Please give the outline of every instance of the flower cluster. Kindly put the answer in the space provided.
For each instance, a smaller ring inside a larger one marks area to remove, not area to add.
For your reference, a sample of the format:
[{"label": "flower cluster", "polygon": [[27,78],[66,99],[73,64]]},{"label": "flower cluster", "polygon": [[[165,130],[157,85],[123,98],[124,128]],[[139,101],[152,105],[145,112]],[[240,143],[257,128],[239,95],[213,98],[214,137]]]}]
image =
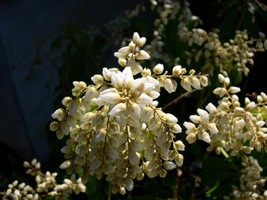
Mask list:
[{"label": "flower cluster", "polygon": [[252,200],[256,199],[259,200],[263,200],[267,199],[267,191],[265,186],[266,182],[266,178],[260,176],[263,169],[260,166],[257,160],[252,157],[248,157],[244,160],[242,164],[244,168],[240,171],[241,173],[239,186],[233,186],[233,190],[231,194],[227,196],[224,197],[225,200],[240,200],[247,199]]},{"label": "flower cluster", "polygon": [[202,140],[209,143],[208,151],[214,150],[218,153],[229,151],[232,156],[239,155],[244,153],[249,154],[252,150],[256,149],[257,151],[266,150],[267,130],[264,116],[266,115],[267,109],[267,97],[264,92],[257,96],[257,102],[252,101],[247,98],[245,100],[245,106],[242,107],[236,94],[241,90],[237,87],[229,86],[230,82],[229,78],[219,74],[219,80],[224,86],[216,88],[213,92],[221,98],[218,103],[217,107],[210,103],[206,106],[206,110],[202,109],[197,110],[198,115],[191,115],[189,119],[193,122],[183,122],[187,130],[186,132],[187,136],[186,139],[189,143],[193,143],[198,139]]},{"label": "flower cluster", "polygon": [[17,200],[15,199],[36,200],[43,199],[49,197],[53,197],[57,200],[62,199],[67,199],[69,195],[73,192],[78,195],[81,192],[85,192],[86,188],[82,182],[80,178],[76,180],[74,176],[69,179],[64,179],[64,183],[60,184],[57,183],[56,180],[57,173],[50,173],[48,170],[45,174],[40,171],[41,166],[39,162],[34,158],[31,163],[25,161],[23,166],[27,169],[26,173],[34,177],[36,182],[36,187],[32,187],[23,182],[19,183],[16,179],[13,183],[8,185],[8,189],[5,191],[0,193],[0,196],[2,196],[2,199],[6,200],[11,198]]},{"label": "flower cluster", "polygon": [[151,54],[153,55],[154,60],[163,60],[168,63],[178,64],[180,58],[175,55],[175,56],[174,60],[163,48],[165,44],[164,40],[166,27],[172,19],[178,18],[178,29],[180,29],[186,25],[188,21],[196,21],[197,17],[194,16],[193,17],[189,8],[189,3],[186,1],[182,2],[173,0],[150,0],[151,4],[152,10],[156,10],[157,14],[158,17],[154,20],[154,25],[153,38],[150,43],[150,44],[146,46],[146,50]]},{"label": "flower cluster", "polygon": [[253,56],[254,58],[254,53],[266,50],[267,46],[267,41],[263,33],[259,33],[260,37],[258,39],[250,38],[248,35],[246,30],[240,31],[236,31],[235,37],[227,42],[222,43],[219,38],[219,30],[208,32],[200,28],[194,28],[190,31],[185,27],[179,32],[180,38],[187,42],[189,46],[195,45],[187,53],[187,64],[191,64],[193,61],[197,62],[202,59],[206,60],[203,69],[208,69],[211,73],[215,65],[218,70],[229,72],[234,69],[242,73],[247,76],[249,72],[249,66],[254,64]]},{"label": "flower cluster", "polygon": [[[164,70],[163,64],[157,64],[152,70],[148,69],[143,69],[137,61],[150,58],[149,54],[140,48],[145,44],[146,38],[140,37],[138,33],[134,33],[133,38],[129,45],[120,49],[115,55],[122,66],[126,65],[122,71],[116,68],[107,69],[103,68],[102,75],[98,74],[92,77],[93,85],[87,85],[83,82],[74,81],[74,87],[72,93],[75,98],[69,97],[65,97],[62,102],[65,108],[61,108],[55,111],[52,116],[56,120],[50,124],[50,130],[55,131],[58,138],[62,139],[64,135],[70,136],[62,150],[66,160],[60,167],[68,172],[76,171],[81,174],[83,181],[86,182],[89,175],[95,175],[100,179],[103,174],[112,185],[113,192],[119,192],[122,194],[133,189],[134,186],[133,179],[142,180],[145,174],[151,178],[156,176],[165,177],[168,170],[171,170],[183,164],[183,155],[179,152],[184,150],[184,145],[182,141],[176,139],[176,134],[181,132],[181,127],[177,124],[178,120],[173,114],[162,112],[162,109],[157,107],[158,103],[155,100],[159,97],[162,86],[170,93],[175,91],[177,87],[176,79],[181,79],[181,85],[187,90],[191,90],[191,87],[198,88],[208,85],[208,80],[206,75],[197,74],[192,70],[186,75],[186,69],[179,66],[174,67],[171,74]],[[133,74],[139,74],[136,79]]]},{"label": "flower cluster", "polygon": [[177,64],[181,58],[176,55],[171,55],[163,50],[165,43],[165,31],[166,27],[171,20],[175,18],[177,21],[177,40],[187,43],[189,48],[186,52],[186,61],[188,65],[192,64],[193,62],[198,63],[202,63],[203,59],[205,64],[202,66],[202,70],[209,73],[210,75],[225,71],[229,73],[234,70],[236,70],[245,75],[248,75],[250,66],[254,63],[253,57],[256,52],[261,52],[267,50],[267,40],[265,34],[259,31],[259,37],[255,38],[249,37],[246,30],[236,31],[235,37],[226,42],[221,42],[219,35],[219,30],[216,29],[212,31],[208,32],[198,26],[202,23],[198,17],[193,15],[189,7],[191,5],[186,1],[182,2],[170,0],[151,0],[152,8],[157,9],[157,17],[154,22],[154,26],[153,39],[146,49],[149,53],[153,54],[154,58],[158,60],[163,60],[168,63],[172,63]]}]

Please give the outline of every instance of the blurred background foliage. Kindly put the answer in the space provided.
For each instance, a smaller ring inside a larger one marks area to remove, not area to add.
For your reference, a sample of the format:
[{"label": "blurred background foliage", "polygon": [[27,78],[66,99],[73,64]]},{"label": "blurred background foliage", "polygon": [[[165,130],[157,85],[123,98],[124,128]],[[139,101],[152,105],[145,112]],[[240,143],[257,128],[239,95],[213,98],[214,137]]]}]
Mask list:
[{"label": "blurred background foliage", "polygon": [[[66,23],[60,26],[60,33],[50,46],[53,51],[60,51],[60,57],[54,58],[54,63],[60,74],[60,84],[58,88],[58,99],[55,103],[55,109],[61,104],[60,100],[65,96],[71,95],[72,82],[77,80],[91,83],[90,77],[101,72],[103,67],[119,67],[113,54],[121,45],[121,41],[125,41],[132,36],[132,32],[137,32],[142,36],[146,36],[148,42],[152,40],[154,26],[153,22],[158,12],[149,10],[150,4],[148,0],[137,1],[135,9],[139,8],[139,13],[131,15],[127,12],[107,24],[103,24],[99,29],[92,28],[84,29],[77,24]],[[119,195],[112,195],[111,199],[145,200],[188,199],[220,199],[231,191],[231,185],[237,183],[239,178],[240,158],[227,158],[206,152],[206,145],[200,141],[195,144],[186,146],[184,165],[180,169],[171,171],[166,178],[145,179],[141,182],[136,181],[134,190],[123,196]],[[247,30],[249,36],[257,38],[259,31],[267,33],[267,13],[264,7],[256,1],[242,0],[216,0],[212,1],[206,0],[189,0],[191,12],[202,20],[200,27],[208,32],[218,28],[221,42],[225,42],[234,37],[236,30]],[[164,52],[174,59],[180,57],[179,64],[200,73],[205,60],[201,59],[197,62],[193,62],[188,66],[185,52],[193,48],[177,37],[177,28],[178,18],[173,18],[164,29],[163,37],[164,44],[163,48]],[[234,72],[230,74],[234,84],[242,87],[242,96],[255,92],[266,91],[267,84],[266,79],[258,78],[266,72],[267,54],[264,52],[255,54],[255,65],[250,67],[251,72],[247,78]],[[203,91],[198,91],[186,98],[181,99],[178,103],[166,108],[167,111],[176,115],[181,123],[191,114],[195,113],[196,108],[205,106],[208,101],[217,101],[212,97],[211,92],[216,85],[216,83]],[[98,180],[94,177],[90,177],[88,182],[86,195],[82,194],[76,199],[84,199],[103,200],[109,197],[109,185],[104,179]],[[58,141],[54,135],[50,134],[50,142],[52,151],[49,165],[45,168],[60,173],[60,178],[64,178],[64,172],[57,169],[63,159],[60,151],[65,141]],[[168,95],[164,90],[159,100],[161,108],[183,92],[178,89],[178,93]],[[17,175],[8,177],[8,179],[20,177],[25,180],[23,169],[14,164],[10,163],[10,166],[6,167]],[[258,152],[259,161],[264,170],[262,175],[266,175],[266,154]],[[173,63],[164,63],[164,60],[154,60],[151,54],[152,63],[163,62],[167,71],[173,67]],[[256,7],[253,15],[248,9],[248,2]],[[141,11],[144,6],[147,11]]]}]

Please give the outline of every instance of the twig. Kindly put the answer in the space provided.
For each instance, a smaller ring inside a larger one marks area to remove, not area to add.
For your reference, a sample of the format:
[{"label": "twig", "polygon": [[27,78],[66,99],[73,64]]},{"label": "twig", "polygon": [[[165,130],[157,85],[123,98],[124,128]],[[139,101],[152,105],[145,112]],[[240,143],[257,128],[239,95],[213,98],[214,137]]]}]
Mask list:
[{"label": "twig", "polygon": [[178,103],[176,102],[183,98],[192,93],[198,90],[202,90],[200,89],[194,89],[192,90],[191,90],[179,96],[168,103],[164,105],[162,109],[164,110],[165,109],[173,104],[174,104]]}]

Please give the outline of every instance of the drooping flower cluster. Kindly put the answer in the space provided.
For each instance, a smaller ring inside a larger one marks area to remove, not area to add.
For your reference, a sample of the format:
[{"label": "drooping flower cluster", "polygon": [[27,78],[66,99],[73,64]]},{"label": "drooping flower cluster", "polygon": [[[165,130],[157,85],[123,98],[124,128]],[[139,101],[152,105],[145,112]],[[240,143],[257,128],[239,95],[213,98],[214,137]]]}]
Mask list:
[{"label": "drooping flower cluster", "polygon": [[266,116],[267,108],[267,97],[264,92],[257,96],[257,102],[252,101],[247,98],[245,100],[245,106],[242,107],[236,94],[241,90],[237,87],[229,86],[230,82],[229,78],[219,74],[219,80],[224,86],[216,88],[213,92],[221,98],[218,103],[217,107],[210,103],[206,106],[206,110],[202,109],[197,110],[198,115],[191,115],[189,119],[193,122],[183,122],[187,130],[186,132],[187,136],[186,139],[189,143],[193,143],[198,139],[202,140],[210,144],[208,148],[209,151],[215,150],[218,154],[223,151],[230,152],[231,156],[242,155],[242,153],[248,154],[255,149],[258,151],[267,150],[266,146],[267,136],[267,130],[264,116]]},{"label": "drooping flower cluster", "polygon": [[[57,137],[61,139],[67,134],[69,138],[62,150],[66,160],[60,167],[68,172],[76,171],[81,174],[83,181],[86,182],[89,175],[95,175],[100,179],[104,173],[107,179],[113,186],[113,192],[119,192],[123,194],[128,190],[132,190],[134,186],[133,179],[142,180],[145,174],[151,178],[156,176],[165,177],[168,171],[182,165],[183,161],[183,155],[179,152],[184,150],[184,145],[182,141],[176,139],[176,134],[181,132],[181,127],[177,124],[178,120],[173,114],[163,112],[161,108],[158,108],[155,99],[159,97],[160,88],[163,87],[170,93],[175,91],[177,86],[175,79],[182,79],[182,86],[187,90],[191,90],[191,86],[198,89],[202,86],[206,86],[208,82],[206,75],[196,74],[194,70],[190,71],[189,75],[186,75],[186,69],[179,66],[174,67],[171,75],[164,71],[164,66],[161,64],[156,65],[152,70],[143,68],[137,61],[150,58],[149,54],[140,48],[145,44],[146,38],[140,37],[138,33],[134,33],[132,40],[127,47],[122,47],[115,55],[118,59],[119,64],[126,67],[121,71],[116,68],[107,69],[103,68],[102,75],[95,75],[91,78],[93,82],[92,86],[82,82],[74,81],[74,87],[72,91],[74,98],[70,97],[65,97],[62,102],[65,108],[61,108],[55,111],[52,116],[56,120],[50,124],[50,129],[56,132]],[[134,74],[140,75],[135,79]]]},{"label": "drooping flower cluster", "polygon": [[77,179],[73,176],[69,179],[64,179],[64,183],[60,184],[57,183],[56,180],[57,173],[50,173],[48,170],[45,174],[41,172],[41,166],[39,162],[34,158],[31,163],[25,161],[23,166],[27,169],[26,173],[34,177],[36,182],[36,187],[33,187],[23,182],[19,183],[16,179],[13,183],[8,185],[8,189],[0,194],[3,200],[11,199],[18,200],[22,199],[29,200],[37,200],[46,199],[50,197],[57,200],[64,199],[68,199],[69,195],[73,192],[78,195],[81,192],[85,192],[86,188],[84,184],[82,183],[81,178]]},{"label": "drooping flower cluster", "polygon": [[[173,55],[169,52],[164,51],[166,33],[166,27],[170,21],[175,18],[177,21],[177,40],[184,42],[188,45],[188,50],[186,50],[185,60],[189,66],[193,63],[200,64],[203,72],[207,72],[211,75],[225,71],[230,74],[231,71],[237,71],[247,76],[251,66],[254,62],[254,53],[261,52],[267,50],[267,40],[265,35],[263,32],[259,32],[259,37],[253,38],[249,36],[246,30],[240,30],[236,31],[235,36],[226,42],[222,42],[220,38],[220,33],[218,29],[213,30],[208,32],[198,26],[202,23],[200,18],[192,14],[188,1],[160,0],[151,0],[152,8],[156,8],[158,17],[154,20],[154,30],[153,39],[146,49],[149,53],[153,54],[154,58],[159,60],[163,60],[168,63],[172,63],[176,64],[181,59],[178,55]],[[248,10],[251,10],[251,4],[252,3],[248,3]]]},{"label": "drooping flower cluster", "polygon": [[249,37],[246,30],[240,31],[236,31],[235,37],[227,42],[222,43],[219,38],[219,30],[208,32],[200,28],[194,28],[191,30],[189,30],[185,27],[179,32],[181,39],[187,42],[189,46],[194,46],[187,53],[187,64],[191,64],[193,62],[198,62],[202,59],[205,59],[205,64],[202,68],[208,70],[212,74],[215,66],[219,70],[228,72],[229,73],[233,70],[240,72],[247,76],[249,72],[249,66],[254,64],[253,56],[256,52],[263,51],[267,49],[267,41],[263,33],[259,33],[260,37],[256,39]]},{"label": "drooping flower cluster", "polygon": [[241,173],[239,186],[233,186],[233,190],[232,193],[227,196],[224,197],[225,200],[241,200],[245,199],[250,200],[263,200],[267,199],[266,181],[266,177],[261,177],[261,173],[263,170],[261,166],[259,164],[257,160],[252,157],[247,157],[247,159],[243,161],[242,166],[243,164],[243,169],[240,170]]}]

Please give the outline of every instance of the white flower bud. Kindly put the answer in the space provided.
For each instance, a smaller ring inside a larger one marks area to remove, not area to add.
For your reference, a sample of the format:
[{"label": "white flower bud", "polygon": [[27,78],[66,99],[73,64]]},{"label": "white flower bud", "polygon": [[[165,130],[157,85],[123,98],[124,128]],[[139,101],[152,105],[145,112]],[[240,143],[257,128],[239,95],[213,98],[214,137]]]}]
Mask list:
[{"label": "white flower bud", "polygon": [[66,161],[65,161],[58,167],[61,169],[66,169],[70,167],[71,166],[71,162],[68,160]]},{"label": "white flower bud", "polygon": [[130,151],[129,156],[129,161],[134,165],[138,164],[140,159],[138,158],[140,158],[140,154],[136,152],[132,151]]},{"label": "white flower bud", "polygon": [[193,76],[194,77],[191,77],[190,81],[192,86],[197,89],[200,89],[201,87],[201,85],[199,79],[197,77]]},{"label": "white flower bud", "polygon": [[37,164],[37,159],[35,158],[31,161],[31,165],[34,166]]},{"label": "white flower bud", "polygon": [[197,108],[197,113],[198,113],[201,119],[202,123],[206,123],[204,124],[208,123],[209,119],[209,113],[208,112],[204,110],[199,108],[198,110]]},{"label": "white flower bud", "polygon": [[118,60],[118,64],[123,67],[125,67],[127,64],[127,60],[124,58],[119,58]]},{"label": "white flower bud", "polygon": [[263,121],[257,121],[256,124],[256,126],[261,127],[265,125],[265,122]]},{"label": "white flower bud", "polygon": [[104,90],[104,91],[100,93],[100,98],[101,98],[103,102],[113,104],[119,103],[121,100],[121,98],[119,94],[117,94],[119,93],[113,90],[115,88],[109,88],[111,89]]},{"label": "white flower bud", "polygon": [[182,154],[177,154],[175,158],[175,162],[178,167],[180,167],[184,164],[183,163],[184,158]]},{"label": "white flower bud", "polygon": [[197,115],[190,115],[189,117],[191,121],[197,124],[201,122],[201,118]]},{"label": "white flower bud", "polygon": [[263,100],[262,96],[258,95],[257,98],[257,102],[261,103]]},{"label": "white flower bud", "polygon": [[119,53],[126,56],[130,53],[130,49],[127,45],[126,47],[123,47],[118,50],[118,54]]},{"label": "white flower bud", "polygon": [[210,103],[206,106],[206,110],[211,114],[213,114],[217,112],[217,108],[211,103]]},{"label": "white flower bud", "polygon": [[179,141],[174,142],[174,146],[176,150],[180,151],[184,151],[185,150],[185,146],[183,142],[181,140],[177,140]]},{"label": "white flower bud", "polygon": [[187,77],[186,77],[182,79],[181,84],[181,85],[185,90],[190,91],[191,91],[191,83],[189,78]]},{"label": "white flower bud", "polygon": [[59,127],[59,123],[55,121],[51,123],[50,126],[50,130],[52,131],[56,131]]},{"label": "white flower bud", "polygon": [[134,32],[132,40],[134,44],[137,44],[139,42],[140,38],[139,34],[136,32]]},{"label": "white flower bud", "polygon": [[144,46],[144,45],[146,42],[146,38],[145,37],[141,37],[136,43],[137,46],[140,47]]},{"label": "white flower bud", "polygon": [[238,129],[243,129],[244,128],[246,124],[244,120],[245,119],[241,119],[235,122],[235,127],[236,125]]},{"label": "white flower bud", "polygon": [[245,106],[249,109],[254,109],[256,107],[255,102],[251,102],[249,103]]},{"label": "white flower bud", "polygon": [[202,134],[201,139],[206,142],[209,143],[211,142],[210,135],[206,132],[204,131]]},{"label": "white flower bud", "polygon": [[164,68],[163,64],[158,64],[153,68],[153,72],[156,74],[162,74],[164,69]]},{"label": "white flower bud", "polygon": [[150,58],[150,55],[144,50],[142,50],[138,52],[136,56],[136,59],[141,60],[146,60]]},{"label": "white flower bud", "polygon": [[224,85],[228,86],[230,84],[230,80],[229,77],[226,77],[224,83]]},{"label": "white flower bud", "polygon": [[202,86],[205,87],[208,85],[208,78],[205,76],[201,76],[199,80]]},{"label": "white flower bud", "polygon": [[102,76],[98,74],[94,75],[92,78],[91,76],[91,80],[92,80],[94,84],[99,85],[103,84],[104,79],[103,76]]},{"label": "white flower bud", "polygon": [[223,84],[225,82],[225,78],[222,74],[218,74],[218,76],[219,82]]},{"label": "white flower bud", "polygon": [[153,117],[154,112],[152,108],[145,106],[144,108],[143,106],[142,113],[142,119],[141,117],[142,122],[148,122],[149,121],[151,117]]},{"label": "white flower bud", "polygon": [[58,120],[59,121],[63,121],[65,118],[66,114],[64,110],[65,109],[59,108],[61,109],[57,109],[52,115],[53,118]]},{"label": "white flower bud", "polygon": [[174,133],[181,133],[182,132],[182,128],[177,124],[174,125],[170,127],[170,131]]},{"label": "white flower bud", "polygon": [[209,123],[208,126],[208,128],[211,134],[217,134],[218,132],[218,131],[217,127],[215,123]]},{"label": "white flower bud", "polygon": [[172,162],[168,161],[166,161],[165,163],[164,161],[163,167],[167,170],[171,170],[176,168],[176,164]]},{"label": "white flower bud", "polygon": [[117,150],[113,148],[109,148],[107,152],[107,154],[109,157],[110,158],[113,160],[117,160],[119,157],[119,152]]},{"label": "white flower bud", "polygon": [[169,125],[173,125],[177,123],[178,121],[178,119],[173,115],[169,113],[167,113],[166,116],[167,124]]},{"label": "white flower bud", "polygon": [[127,178],[129,179],[126,179],[125,186],[128,191],[132,191],[134,187],[134,183],[132,179],[131,178]]},{"label": "white flower bud", "polygon": [[124,103],[120,103],[116,105],[109,111],[111,112],[107,113],[111,116],[114,116],[120,113],[121,112],[125,111],[126,109],[126,104]]},{"label": "white flower bud", "polygon": [[178,65],[174,66],[172,70],[172,74],[175,76],[179,76],[181,74],[182,70],[182,69],[181,65]]},{"label": "white flower bud", "polygon": [[66,107],[68,107],[72,100],[72,98],[70,97],[64,97],[62,101],[62,104]]},{"label": "white flower bud", "polygon": [[229,91],[232,95],[233,94],[240,92],[240,88],[238,87],[236,87],[232,86],[233,87],[230,87]]},{"label": "white flower bud", "polygon": [[187,130],[195,130],[196,128],[195,124],[194,124],[190,122],[184,122],[183,124]]},{"label": "white flower bud", "polygon": [[213,92],[214,94],[220,96],[221,97],[225,95],[226,93],[227,95],[227,90],[224,88],[219,87],[213,90]]},{"label": "white flower bud", "polygon": [[177,85],[176,81],[172,79],[166,78],[163,83],[164,88],[169,92],[167,93],[171,93],[176,91]]}]

